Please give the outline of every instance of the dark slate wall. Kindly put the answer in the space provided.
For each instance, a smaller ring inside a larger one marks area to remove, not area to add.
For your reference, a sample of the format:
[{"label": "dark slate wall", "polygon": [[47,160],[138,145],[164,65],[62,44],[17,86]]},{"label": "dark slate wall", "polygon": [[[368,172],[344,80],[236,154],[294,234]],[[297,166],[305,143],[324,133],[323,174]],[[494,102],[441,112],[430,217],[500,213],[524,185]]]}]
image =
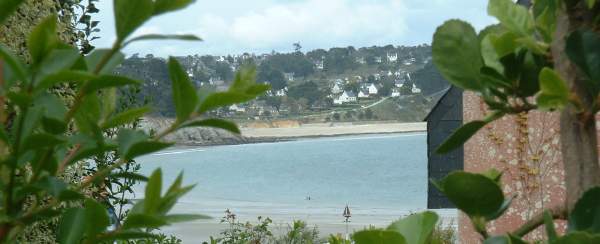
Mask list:
[{"label": "dark slate wall", "polygon": [[[452,152],[442,155],[435,153],[435,149],[458,128],[462,125],[463,110],[462,109],[462,90],[452,86],[445,95],[440,100],[427,117],[427,122],[428,164],[428,175],[429,179],[439,180],[453,170],[459,170],[463,169],[463,149],[462,147]],[[432,209],[447,208],[455,208],[430,182],[428,189],[428,208]]]}]

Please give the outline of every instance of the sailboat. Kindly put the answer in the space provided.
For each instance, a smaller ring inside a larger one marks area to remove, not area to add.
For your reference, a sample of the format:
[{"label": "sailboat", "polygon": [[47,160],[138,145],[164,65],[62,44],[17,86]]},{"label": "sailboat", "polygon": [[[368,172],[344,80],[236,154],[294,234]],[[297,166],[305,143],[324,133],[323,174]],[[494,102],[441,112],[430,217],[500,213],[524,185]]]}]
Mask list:
[{"label": "sailboat", "polygon": [[351,213],[349,208],[347,204],[343,212],[343,216],[346,218],[345,222],[349,222],[349,218],[351,217]]}]

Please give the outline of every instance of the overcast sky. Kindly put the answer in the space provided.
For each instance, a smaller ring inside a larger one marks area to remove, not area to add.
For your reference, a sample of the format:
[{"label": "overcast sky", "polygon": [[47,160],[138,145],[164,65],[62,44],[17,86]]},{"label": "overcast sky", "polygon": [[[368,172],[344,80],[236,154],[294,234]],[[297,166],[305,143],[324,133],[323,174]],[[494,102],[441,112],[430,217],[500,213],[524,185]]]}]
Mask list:
[{"label": "overcast sky", "polygon": [[[176,55],[211,54],[216,55],[248,53],[290,52],[293,48],[292,43],[299,42],[305,51],[321,48],[342,47],[349,46],[360,47],[378,45],[416,45],[426,43],[430,44],[433,32],[445,19],[458,18],[470,21],[478,30],[494,22],[486,15],[486,1],[482,0],[198,0],[185,10],[160,16],[146,23],[135,35],[154,33],[167,34],[194,34],[204,38],[203,42],[160,41],[137,43],[125,50],[128,55],[139,53],[143,55],[150,53],[160,56]],[[100,0],[99,7],[101,12],[92,18],[102,21],[99,26],[101,39],[95,41],[96,47],[108,47],[115,40],[112,7],[112,0]]]}]

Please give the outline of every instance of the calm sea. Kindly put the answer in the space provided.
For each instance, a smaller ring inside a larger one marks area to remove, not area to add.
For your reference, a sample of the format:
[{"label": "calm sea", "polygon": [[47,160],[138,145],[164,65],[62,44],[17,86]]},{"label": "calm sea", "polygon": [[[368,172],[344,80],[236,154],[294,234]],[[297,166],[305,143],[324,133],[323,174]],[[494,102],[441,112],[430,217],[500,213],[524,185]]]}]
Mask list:
[{"label": "calm sea", "polygon": [[[241,215],[251,216],[266,215],[273,217],[281,216],[310,219],[319,222],[319,218],[331,218],[340,214],[347,203],[356,215],[362,216],[362,221],[387,221],[391,218],[396,218],[410,212],[426,209],[427,178],[426,133],[406,133],[397,134],[334,137],[311,139],[304,139],[286,142],[204,147],[198,148],[173,149],[136,159],[143,165],[142,173],[149,175],[157,166],[162,168],[164,182],[172,182],[179,172],[184,172],[184,182],[197,185],[178,205],[179,210],[209,214],[219,219],[225,209],[229,208]],[[138,192],[143,192],[140,185]]]}]

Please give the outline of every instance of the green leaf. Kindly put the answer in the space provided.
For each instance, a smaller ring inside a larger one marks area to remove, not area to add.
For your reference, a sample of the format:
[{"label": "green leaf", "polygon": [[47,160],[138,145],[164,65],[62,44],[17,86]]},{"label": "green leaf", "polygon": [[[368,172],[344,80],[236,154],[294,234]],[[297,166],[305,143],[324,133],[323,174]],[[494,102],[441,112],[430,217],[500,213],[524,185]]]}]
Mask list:
[{"label": "green leaf", "polygon": [[215,109],[245,102],[255,99],[257,97],[252,95],[248,95],[244,93],[234,92],[226,91],[228,92],[218,92],[212,93],[206,97],[200,105],[198,111],[201,114]]},{"label": "green leaf", "polygon": [[600,243],[600,235],[596,234],[593,235],[589,233],[585,232],[572,232],[560,237],[554,242],[551,243],[554,244],[595,244]]},{"label": "green leaf", "polygon": [[115,173],[108,176],[111,178],[119,178],[137,181],[140,181],[144,182],[148,181],[148,177],[147,177],[143,175],[131,172],[117,172],[119,173]]},{"label": "green leaf", "polygon": [[162,172],[160,167],[153,172],[148,181],[145,189],[144,204],[144,213],[149,214],[154,214],[158,208],[160,203],[161,198],[162,180]]},{"label": "green leaf", "polygon": [[102,89],[116,87],[120,87],[128,85],[133,85],[140,84],[140,81],[129,78],[123,76],[107,75],[103,75],[91,80],[82,87],[84,94],[88,94]]},{"label": "green leaf", "polygon": [[58,233],[58,242],[62,244],[78,244],[83,237],[88,225],[91,220],[88,220],[85,209],[79,208],[71,208],[66,211],[63,215],[59,226]]},{"label": "green leaf", "polygon": [[479,32],[478,36],[479,42],[483,41],[484,38],[490,34],[500,34],[505,32],[505,28],[503,27],[499,24],[492,24],[494,25],[489,25],[487,26]]},{"label": "green leaf", "polygon": [[569,216],[568,227],[568,231],[582,231],[590,233],[600,233],[600,187],[595,187],[586,191],[580,199],[578,200]]},{"label": "green leaf", "polygon": [[592,31],[588,30],[584,31],[578,30],[570,34],[566,42],[565,51],[570,59],[574,63],[588,76],[591,81],[588,89],[593,89],[591,91],[593,96],[596,96],[600,90],[600,39],[600,35]]},{"label": "green leaf", "polygon": [[56,95],[48,93],[42,93],[37,96],[33,102],[35,107],[41,107],[44,111],[44,116],[48,118],[59,119],[63,119],[66,113],[66,107],[63,100],[57,97]]},{"label": "green leaf", "polygon": [[112,87],[108,89],[107,89],[101,93],[101,97],[102,103],[103,105],[101,115],[102,113],[101,119],[102,117],[102,124],[108,120],[115,110],[117,101],[117,89],[116,87]]},{"label": "green leaf", "polygon": [[105,243],[109,243],[116,240],[125,240],[129,241],[133,240],[142,239],[146,240],[149,239],[158,239],[159,237],[158,235],[147,232],[141,231],[118,231],[120,232],[112,233],[109,235],[105,235],[98,239],[98,241]]},{"label": "green leaf", "polygon": [[164,214],[168,213],[175,204],[176,204],[177,200],[195,187],[195,185],[190,185],[192,186],[188,186],[180,188],[176,188],[175,190],[169,189],[168,193],[164,196],[157,210],[159,214]]},{"label": "green leaf", "polygon": [[155,4],[154,5],[154,15],[157,15],[177,10],[182,9],[195,2],[195,0],[156,0]]},{"label": "green leaf", "polygon": [[175,180],[171,185],[167,191],[166,195],[173,193],[175,193],[181,189],[183,178],[183,172],[180,172]]},{"label": "green leaf", "polygon": [[212,219],[212,217],[206,215],[194,214],[173,214],[165,216],[165,220],[169,223],[175,223],[186,222],[203,219]]},{"label": "green leaf", "polygon": [[144,214],[139,214],[133,213],[128,215],[123,224],[122,229],[127,230],[132,229],[145,228],[149,228],[156,229],[163,226],[168,224],[168,222],[160,217]]},{"label": "green leaf", "polygon": [[234,134],[240,134],[241,132],[235,123],[226,120],[218,119],[203,119],[205,120],[193,121],[182,124],[181,128],[190,127],[210,127],[222,129],[230,132]]},{"label": "green leaf", "polygon": [[495,34],[489,35],[491,39],[491,42],[496,52],[498,57],[502,57],[507,55],[513,52],[518,48],[517,37],[514,33],[510,32],[505,32],[501,34]]},{"label": "green leaf", "polygon": [[120,129],[117,135],[117,140],[119,147],[119,151],[120,155],[127,155],[131,147],[135,144],[139,142],[146,141],[144,140],[148,139],[148,135],[147,135],[141,131],[139,131],[128,129]]},{"label": "green leaf", "polygon": [[438,27],[433,37],[432,50],[433,62],[444,77],[453,84],[464,89],[478,91],[482,89],[479,79],[479,70],[483,65],[482,56],[480,52],[480,44],[476,32],[470,24],[460,20],[450,20],[445,22],[442,26]]},{"label": "green leaf", "polygon": [[455,171],[446,176],[445,178],[435,184],[444,195],[462,211],[469,215],[471,218],[478,217],[484,217],[493,216],[501,208],[504,201],[504,195],[499,185],[494,181],[484,175],[471,173],[460,171]]},{"label": "green leaf", "polygon": [[482,243],[485,244],[526,244],[528,243],[519,238],[511,235],[504,235],[502,236],[495,236],[487,239]]},{"label": "green leaf", "polygon": [[[95,71],[103,58],[111,53],[111,49],[95,49],[92,53],[88,55],[85,59],[88,69],[88,71],[93,72]],[[115,67],[122,63],[125,58],[124,54],[120,52],[116,52],[118,53],[113,54],[107,63],[100,70],[99,74],[112,74]],[[139,2],[137,1],[120,0],[120,1],[135,2]]]},{"label": "green leaf", "polygon": [[38,76],[40,78],[34,81],[34,87],[41,80],[48,75],[54,74],[61,71],[66,70],[74,66],[77,61],[82,57],[77,49],[73,48],[66,49],[55,49],[50,51],[44,59],[40,65]]},{"label": "green leaf", "polygon": [[428,243],[430,237],[434,229],[439,218],[435,212],[429,211],[424,212],[410,215],[392,223],[386,230],[395,231],[401,234],[405,239],[407,243],[420,244],[424,244]]},{"label": "green leaf", "polygon": [[169,68],[169,72],[172,83],[172,88],[173,100],[175,107],[176,111],[177,119],[180,122],[187,120],[194,111],[198,105],[198,96],[196,92],[196,89],[191,82],[187,74],[183,69],[179,63],[175,58],[171,57],[168,63]]},{"label": "green leaf", "polygon": [[530,35],[533,31],[534,22],[532,17],[524,6],[517,4],[510,0],[490,0],[488,4],[488,14],[497,18],[504,27],[512,32],[521,36],[526,36]]},{"label": "green leaf", "polygon": [[441,154],[447,153],[459,147],[463,144],[476,133],[476,132],[487,124],[503,116],[505,112],[497,111],[493,111],[492,113],[487,115],[484,120],[480,120],[472,121],[464,125],[458,129],[436,149],[436,153]]},{"label": "green leaf", "polygon": [[118,114],[110,118],[104,123],[100,126],[104,129],[112,128],[131,123],[142,117],[142,116],[147,113],[151,111],[150,107],[139,107],[141,108],[137,108],[129,109]]},{"label": "green leaf", "polygon": [[127,37],[148,20],[152,17],[154,10],[154,4],[152,0],[113,0],[114,8],[115,18],[117,37],[118,41],[124,41]]},{"label": "green leaf", "polygon": [[[515,197],[513,195],[513,197],[506,199],[503,202],[499,209],[494,213],[485,217],[488,221],[494,220],[502,216],[504,213],[510,206],[512,202],[512,201]],[[500,183],[498,182],[497,182],[498,184]]]},{"label": "green leaf", "polygon": [[39,187],[44,190],[49,194],[55,197],[58,197],[62,192],[66,190],[68,186],[66,183],[59,179],[55,177],[51,176],[49,176],[42,178],[38,183],[37,181],[36,186]]},{"label": "green leaf", "polygon": [[230,87],[229,86],[229,91],[234,92],[247,93],[247,90],[251,87],[257,83],[255,83],[256,77],[256,71],[255,67],[251,66],[246,66],[248,67],[242,67],[235,75],[234,80]]},{"label": "green leaf", "polygon": [[558,237],[554,224],[554,221],[552,215],[549,210],[545,210],[544,213],[544,223],[545,227],[546,235],[551,243],[555,241]]},{"label": "green leaf", "polygon": [[515,39],[516,42],[526,47],[527,48],[532,52],[539,55],[546,55],[550,46],[546,43],[539,41],[537,41],[534,37],[530,36],[525,36],[527,37],[522,37]]},{"label": "green leaf", "polygon": [[85,96],[81,103],[80,107],[75,113],[74,119],[77,127],[80,131],[87,133],[94,133],[99,132],[99,128],[97,124],[100,120],[101,116],[101,106],[100,101],[96,93],[92,93]]},{"label": "green leaf", "polygon": [[569,97],[570,92],[565,81],[553,70],[550,68],[546,67],[541,70],[539,77],[540,91],[536,99],[538,106],[543,109],[560,109],[565,107],[569,102]]},{"label": "green leaf", "polygon": [[86,219],[91,220],[87,224],[87,233],[89,236],[93,236],[106,230],[110,223],[107,209],[99,203],[95,201],[90,199],[85,199],[85,207]]},{"label": "green leaf", "polygon": [[38,64],[42,62],[42,61],[52,50],[56,48],[59,42],[56,29],[57,23],[57,15],[50,15],[41,22],[32,30],[27,42],[27,46],[30,54],[34,62]]},{"label": "green leaf", "polygon": [[542,1],[533,1],[533,10],[536,26],[539,31],[542,35],[546,43],[551,43],[553,38],[553,34],[556,28],[556,24],[558,5],[557,0],[546,0]]},{"label": "green leaf", "polygon": [[494,168],[492,168],[482,173],[481,174],[489,178],[495,182],[499,184],[500,184],[501,177],[503,173],[499,171]]},{"label": "green leaf", "polygon": [[61,134],[67,131],[67,124],[62,121],[64,120],[55,119],[53,118],[43,117],[41,122],[44,129],[46,131],[53,134]]},{"label": "green leaf", "polygon": [[173,145],[173,143],[162,142],[154,141],[141,141],[143,142],[134,143],[136,144],[132,145],[124,156],[127,159],[133,159],[138,156],[144,155],[159,151],[167,148]]},{"label": "green leaf", "polygon": [[94,74],[84,71],[70,70],[62,70],[58,72],[47,76],[42,79],[38,83],[34,88],[33,94],[38,94],[41,92],[45,91],[53,86],[63,82],[75,82],[79,83],[96,78]]},{"label": "green leaf", "polygon": [[352,237],[356,244],[388,244],[392,243],[397,244],[403,244],[407,243],[404,237],[400,234],[394,231],[380,230],[365,230],[354,233]]},{"label": "green leaf", "polygon": [[123,46],[126,46],[134,42],[140,41],[153,40],[173,40],[192,41],[201,41],[203,40],[195,35],[183,34],[185,35],[171,35],[151,34],[147,34],[145,35],[139,36],[131,39],[123,44]]},{"label": "green leaf", "polygon": [[596,1],[597,0],[586,0],[586,3],[589,9],[593,9],[595,5]]},{"label": "green leaf", "polygon": [[54,135],[43,133],[38,133],[28,136],[25,140],[23,146],[23,151],[30,150],[39,150],[43,148],[53,147],[61,144],[65,142],[66,141],[62,138]]},{"label": "green leaf", "polygon": [[25,0],[4,0],[0,1],[0,23],[3,23],[18,7]]},{"label": "green leaf", "polygon": [[[28,83],[28,78],[26,74],[26,70],[27,70],[25,66],[18,57],[13,54],[8,48],[1,43],[0,44],[0,57],[4,62],[9,69],[10,69],[17,79],[23,82]],[[0,5],[2,4],[1,2]]]},{"label": "green leaf", "polygon": [[483,58],[485,65],[491,68],[500,73],[504,73],[504,68],[502,64],[499,60],[500,57],[497,52],[492,42],[492,38],[493,34],[489,34],[485,37],[484,37],[481,43],[481,54]]},{"label": "green leaf", "polygon": [[436,153],[440,154],[444,154],[456,149],[460,147],[478,131],[488,123],[484,121],[475,120],[477,121],[472,121],[464,125],[458,129],[436,149]]}]

